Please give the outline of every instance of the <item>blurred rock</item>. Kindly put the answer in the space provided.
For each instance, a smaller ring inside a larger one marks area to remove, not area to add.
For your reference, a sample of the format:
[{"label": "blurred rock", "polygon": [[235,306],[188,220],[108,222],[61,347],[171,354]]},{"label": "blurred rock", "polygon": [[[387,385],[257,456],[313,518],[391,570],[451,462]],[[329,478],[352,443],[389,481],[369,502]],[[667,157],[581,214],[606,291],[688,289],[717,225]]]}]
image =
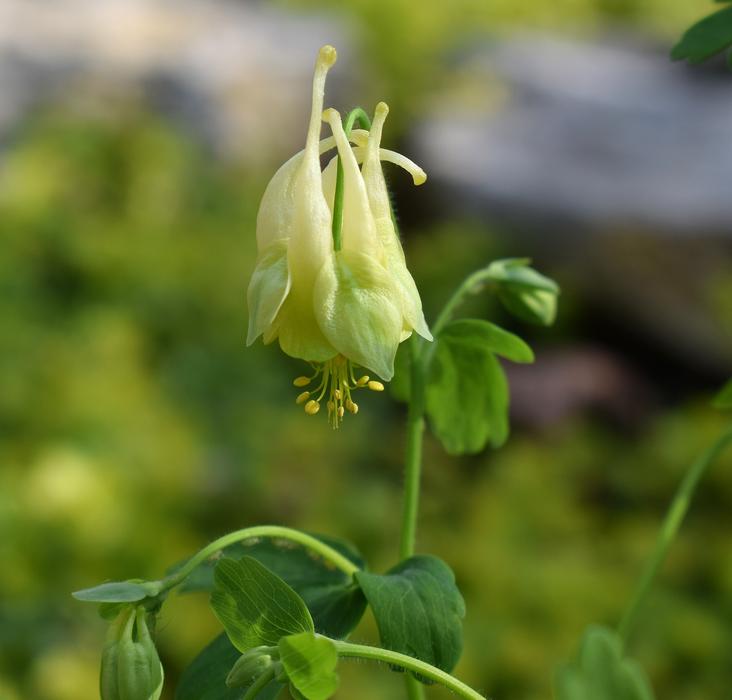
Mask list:
[{"label": "blurred rock", "polygon": [[448,88],[439,95],[439,108],[416,129],[413,143],[417,158],[433,179],[444,183],[448,202],[456,197],[473,211],[503,213],[514,219],[604,228],[615,225],[630,225],[692,235],[702,230],[732,234],[732,121],[732,76],[670,62],[666,47],[653,48],[621,39],[594,44],[538,36],[525,36],[480,46],[458,62]]},{"label": "blurred rock", "polygon": [[560,267],[564,284],[570,281],[599,331],[595,339],[626,354],[639,355],[649,369],[662,366],[671,373],[680,368],[714,383],[732,373],[732,300],[732,262],[732,74],[712,67],[690,67],[670,62],[666,47],[653,47],[619,37],[591,43],[521,35],[466,51],[453,68],[449,86],[437,92],[432,110],[415,129],[409,151],[429,174],[434,213],[451,217],[457,212],[512,224],[512,234],[534,232],[529,248],[542,265]]},{"label": "blurred rock", "polygon": [[350,38],[342,25],[327,16],[290,14],[262,4],[213,0],[2,0],[0,10],[0,140],[35,106],[63,99],[75,108],[116,109],[130,99],[150,99],[160,110],[204,138],[220,152],[251,162],[274,160],[301,146],[306,128],[302,115],[308,115],[313,64],[319,47],[328,42],[339,48],[339,67],[329,82],[329,96],[337,94],[348,70]]},{"label": "blurred rock", "polygon": [[602,349],[585,346],[553,351],[541,351],[534,365],[505,365],[511,389],[511,408],[512,420],[535,429],[550,430],[571,420],[593,412],[625,429],[637,429],[648,416],[654,402],[652,390],[647,381],[619,357]]}]

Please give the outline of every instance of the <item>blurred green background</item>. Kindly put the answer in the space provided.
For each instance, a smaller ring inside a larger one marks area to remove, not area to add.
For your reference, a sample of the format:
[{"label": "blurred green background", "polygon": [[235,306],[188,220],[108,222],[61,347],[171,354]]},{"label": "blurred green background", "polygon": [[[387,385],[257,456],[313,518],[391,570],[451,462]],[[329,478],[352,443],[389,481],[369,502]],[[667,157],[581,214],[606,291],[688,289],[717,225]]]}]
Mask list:
[{"label": "blurred green background", "polygon": [[[254,224],[259,197],[283,153],[221,155],[134,90],[99,109],[87,81],[60,93],[48,89],[3,136],[0,199],[0,699],[73,700],[97,697],[98,663],[105,627],[93,608],[73,601],[69,592],[109,579],[155,576],[223,532],[258,523],[279,523],[351,539],[379,572],[395,562],[398,538],[404,410],[385,395],[371,395],[337,433],[295,407],[291,381],[303,368],[272,346],[244,348],[246,286],[255,255]],[[495,257],[527,255],[564,287],[559,324],[548,332],[513,324],[485,296],[469,310],[497,319],[530,339],[540,357],[554,358],[534,375],[515,375],[522,388],[513,435],[505,449],[472,457],[449,458],[431,437],[427,437],[419,548],[451,563],[466,599],[465,650],[456,675],[496,699],[548,699],[553,668],[573,653],[586,623],[616,624],[683,468],[723,429],[726,420],[708,407],[709,396],[725,372],[707,363],[705,346],[684,360],[653,344],[586,292],[580,262],[571,255],[542,255],[520,231],[449,208],[435,221],[409,211],[431,194],[416,191],[399,204],[407,256],[431,319],[462,276]],[[507,36],[524,28],[590,37],[607,27],[632,28],[666,47],[710,6],[704,2],[644,0],[563,0],[559,2],[360,0],[316,3],[295,0],[270,6],[281,16],[332,18],[350,28],[352,64],[340,83],[363,83],[364,95],[389,101],[393,118],[388,147],[396,145],[434,97],[434,85],[451,79],[444,55],[485,31]],[[706,480],[629,649],[648,669],[658,697],[684,700],[728,698],[732,684],[732,455],[725,456]],[[582,402],[538,419],[530,404],[559,394],[586,346],[626,368],[643,401]],[[166,699],[185,665],[219,629],[204,596],[174,597],[164,608],[157,639],[167,674]],[[401,677],[382,668],[343,663],[341,698],[401,697]],[[698,310],[719,329],[732,327],[732,266],[726,263],[708,278]],[[369,617],[353,636],[361,642],[377,640]],[[305,109],[292,115],[296,145],[305,131]],[[241,95],[245,110],[258,111],[259,93]],[[619,231],[632,251],[643,245],[630,231]],[[408,186],[393,173],[398,194]],[[115,81],[113,72],[95,82]]]}]

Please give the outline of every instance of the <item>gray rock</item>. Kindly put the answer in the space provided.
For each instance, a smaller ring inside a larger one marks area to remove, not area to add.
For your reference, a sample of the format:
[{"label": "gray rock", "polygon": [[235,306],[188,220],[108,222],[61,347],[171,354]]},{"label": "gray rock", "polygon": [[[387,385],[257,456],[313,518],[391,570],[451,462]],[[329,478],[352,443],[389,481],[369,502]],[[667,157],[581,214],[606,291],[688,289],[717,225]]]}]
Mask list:
[{"label": "gray rock", "polygon": [[442,183],[451,202],[457,195],[471,210],[537,221],[573,224],[582,229],[636,226],[691,236],[700,231],[732,233],[732,77],[671,63],[665,49],[653,49],[618,39],[597,43],[583,43],[526,35],[479,48],[455,67],[461,94],[470,96],[470,102],[449,91],[438,96],[443,108],[420,124],[413,137],[414,152],[433,180]]}]

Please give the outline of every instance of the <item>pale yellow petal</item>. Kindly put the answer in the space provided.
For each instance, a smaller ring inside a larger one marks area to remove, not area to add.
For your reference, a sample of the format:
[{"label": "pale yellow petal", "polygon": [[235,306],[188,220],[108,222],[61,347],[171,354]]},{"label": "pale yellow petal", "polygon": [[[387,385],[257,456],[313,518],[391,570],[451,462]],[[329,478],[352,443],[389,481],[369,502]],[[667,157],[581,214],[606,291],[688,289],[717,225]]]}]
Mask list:
[{"label": "pale yellow petal", "polygon": [[249,319],[247,339],[247,345],[251,345],[261,333],[268,333],[290,289],[290,280],[287,262],[287,246],[286,241],[278,241],[260,253],[248,289],[247,297],[249,313]]},{"label": "pale yellow petal", "polygon": [[394,303],[395,295],[393,280],[386,270],[372,257],[354,250],[344,249],[337,253],[332,264],[326,265],[320,273],[315,289],[314,304],[319,323],[324,334],[337,351],[353,362],[371,370],[387,381],[392,379],[394,358],[402,335],[402,314]]},{"label": "pale yellow petal", "polygon": [[305,149],[293,180],[293,216],[291,234],[288,249],[288,265],[291,281],[291,290],[275,320],[281,349],[291,356],[312,361],[323,361],[337,354],[319,329],[312,302],[315,282],[321,269],[333,256],[330,210],[323,195],[319,156],[319,140],[325,81],[328,70],[335,60],[335,50],[325,46],[320,52],[313,81],[313,104]]},{"label": "pale yellow petal", "polygon": [[398,282],[396,286],[398,292],[399,304],[404,320],[404,331],[414,330],[424,338],[432,341],[432,337],[423,314],[420,296],[413,279],[407,268],[403,251],[392,217],[388,193],[380,160],[380,145],[383,127],[388,111],[388,106],[382,102],[377,105],[365,152],[363,175],[367,190],[370,206],[374,216],[376,229],[385,253],[385,266],[394,279]]},{"label": "pale yellow petal", "polygon": [[322,117],[330,124],[338,149],[338,155],[342,162],[344,175],[342,245],[343,249],[350,249],[373,255],[382,260],[383,253],[375,228],[364,181],[350,145],[344,132],[340,116],[336,110],[328,109]]}]

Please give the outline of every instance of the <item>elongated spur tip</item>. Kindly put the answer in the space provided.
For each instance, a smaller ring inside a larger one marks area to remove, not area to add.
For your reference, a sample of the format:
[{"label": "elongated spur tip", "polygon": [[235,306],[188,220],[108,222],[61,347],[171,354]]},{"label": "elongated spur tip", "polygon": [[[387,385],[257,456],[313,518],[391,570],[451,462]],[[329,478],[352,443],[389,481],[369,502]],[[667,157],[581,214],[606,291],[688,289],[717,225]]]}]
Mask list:
[{"label": "elongated spur tip", "polygon": [[413,173],[413,181],[416,186],[422,185],[427,179],[427,174],[421,169]]},{"label": "elongated spur tip", "polygon": [[332,66],[336,62],[337,58],[337,51],[333,46],[329,45],[325,45],[320,48],[318,56],[318,62],[328,67]]},{"label": "elongated spur tip", "polygon": [[322,120],[327,123],[334,121],[340,121],[340,114],[336,109],[332,108],[328,108],[322,112]]},{"label": "elongated spur tip", "polygon": [[389,114],[389,109],[388,105],[384,102],[379,102],[376,106],[375,110],[375,114],[381,116],[383,115],[384,117]]}]

